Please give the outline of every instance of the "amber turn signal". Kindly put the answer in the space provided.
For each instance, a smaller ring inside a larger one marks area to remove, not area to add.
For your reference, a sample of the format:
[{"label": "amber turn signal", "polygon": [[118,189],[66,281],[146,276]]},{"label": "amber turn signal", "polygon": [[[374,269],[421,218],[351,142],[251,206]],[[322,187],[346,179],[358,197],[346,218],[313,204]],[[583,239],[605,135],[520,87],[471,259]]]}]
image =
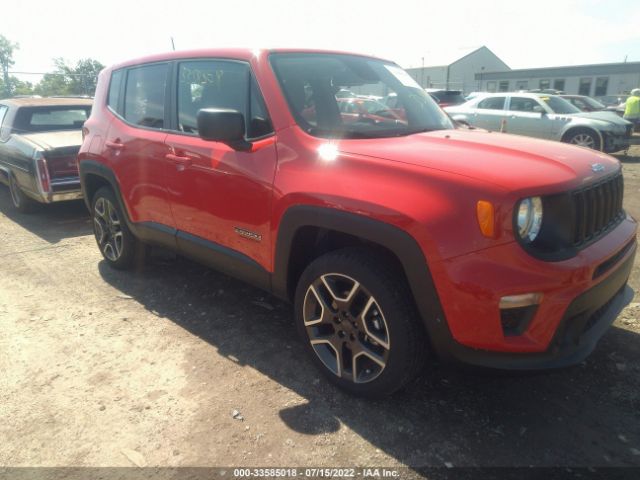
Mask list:
[{"label": "amber turn signal", "polygon": [[494,207],[492,203],[484,200],[477,201],[477,216],[480,229],[482,233],[485,237],[491,238],[495,238],[495,216]]}]

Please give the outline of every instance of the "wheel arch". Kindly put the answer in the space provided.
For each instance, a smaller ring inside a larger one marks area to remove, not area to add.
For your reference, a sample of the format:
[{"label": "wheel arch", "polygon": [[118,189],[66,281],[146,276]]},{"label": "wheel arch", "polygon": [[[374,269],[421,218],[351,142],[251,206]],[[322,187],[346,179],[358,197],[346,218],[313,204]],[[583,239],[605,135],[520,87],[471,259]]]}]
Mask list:
[{"label": "wheel arch", "polygon": [[288,209],[281,218],[278,230],[272,279],[272,293],[281,298],[291,301],[298,280],[304,269],[313,260],[323,254],[338,248],[359,245],[373,250],[390,261],[404,278],[435,350],[438,351],[437,344],[443,343],[451,338],[446,321],[427,261],[418,243],[410,234],[398,227],[384,222],[360,215],[324,207],[306,206],[295,206]]},{"label": "wheel arch", "polygon": [[567,142],[569,137],[577,132],[577,131],[584,130],[594,133],[599,142],[599,146],[598,150],[603,151],[604,145],[604,138],[601,132],[596,128],[592,126],[585,124],[570,125],[562,134],[561,139],[562,142]]},{"label": "wheel arch", "polygon": [[91,205],[94,195],[101,187],[106,186],[111,188],[115,195],[117,201],[121,210],[125,215],[126,222],[130,223],[128,212],[124,204],[115,174],[107,167],[99,162],[88,160],[82,160],[79,166],[79,173],[82,192],[86,206],[91,212]]}]

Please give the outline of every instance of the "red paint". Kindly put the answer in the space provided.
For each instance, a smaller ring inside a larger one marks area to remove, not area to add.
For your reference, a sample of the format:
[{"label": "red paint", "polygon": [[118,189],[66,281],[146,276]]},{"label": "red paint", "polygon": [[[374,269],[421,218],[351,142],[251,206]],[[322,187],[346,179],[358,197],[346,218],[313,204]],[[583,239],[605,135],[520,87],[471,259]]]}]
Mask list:
[{"label": "red paint", "polygon": [[[297,126],[268,62],[268,51],[230,50],[208,50],[171,53],[128,62],[102,71],[91,117],[86,123],[86,137],[79,158],[101,161],[116,173],[131,220],[159,222],[237,250],[272,272],[278,228],[283,214],[293,205],[320,205],[367,216],[397,226],[412,235],[424,251],[454,339],[468,346],[500,351],[538,352],[546,349],[569,302],[597,282],[591,280],[594,269],[636,235],[636,223],[630,216],[609,234],[571,259],[554,263],[535,260],[515,242],[512,223],[514,204],[523,197],[568,191],[595,180],[590,165],[601,162],[609,174],[620,168],[617,160],[601,153],[556,142],[473,130],[447,130],[395,138],[335,141],[339,156],[327,161],[317,153],[320,146],[330,141],[308,135]],[[105,107],[107,80],[113,68],[153,61],[202,57],[239,59],[249,62],[265,100],[276,135],[253,144],[251,151],[237,151],[226,145],[191,136],[131,128]],[[528,331],[520,337],[503,337],[497,304],[502,296],[542,291],[544,300]],[[496,228],[493,239],[481,235],[475,210],[479,200],[491,202],[495,206]],[[260,243],[235,234],[235,226],[263,235]]]}]

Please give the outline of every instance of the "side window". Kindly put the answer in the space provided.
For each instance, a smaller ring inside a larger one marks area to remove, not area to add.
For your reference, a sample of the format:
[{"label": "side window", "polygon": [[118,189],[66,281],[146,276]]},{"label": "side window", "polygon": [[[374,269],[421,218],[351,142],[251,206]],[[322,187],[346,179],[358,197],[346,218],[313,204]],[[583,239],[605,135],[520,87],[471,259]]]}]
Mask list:
[{"label": "side window", "polygon": [[181,62],[178,71],[178,96],[177,100],[178,116],[178,129],[183,132],[197,133],[197,111],[203,108],[221,108],[238,110],[246,115],[248,109],[249,85],[249,72],[248,65],[238,62],[210,60]]},{"label": "side window", "polygon": [[482,100],[478,103],[477,108],[482,109],[503,110],[506,97],[501,96],[497,97],[490,97]]},{"label": "side window", "polygon": [[273,128],[262,96],[259,90],[254,78],[251,78],[251,96],[249,118],[247,136],[249,138],[259,138],[273,133]]},{"label": "side window", "polygon": [[125,93],[124,110],[123,114],[125,119],[132,124],[142,126],[154,128],[164,128],[164,116],[165,94],[168,64],[156,64],[128,69]]},{"label": "side window", "polygon": [[[510,105],[509,109],[510,111],[533,112],[540,111],[541,107],[534,99],[523,97],[511,97]],[[534,108],[539,106],[539,109]]]},{"label": "side window", "polygon": [[123,76],[123,70],[118,70],[113,72],[112,72],[110,81],[107,104],[115,112],[121,114],[120,107],[120,97],[121,87]]}]

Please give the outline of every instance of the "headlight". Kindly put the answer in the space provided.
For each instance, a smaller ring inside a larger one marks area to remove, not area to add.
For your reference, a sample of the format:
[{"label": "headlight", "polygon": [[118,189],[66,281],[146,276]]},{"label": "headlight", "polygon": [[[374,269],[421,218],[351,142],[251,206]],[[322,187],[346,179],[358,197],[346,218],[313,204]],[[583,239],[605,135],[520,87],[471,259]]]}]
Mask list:
[{"label": "headlight", "polygon": [[543,211],[542,201],[540,197],[530,197],[520,201],[518,208],[517,222],[518,234],[522,240],[528,243],[534,241],[538,234],[539,234],[542,221]]}]

